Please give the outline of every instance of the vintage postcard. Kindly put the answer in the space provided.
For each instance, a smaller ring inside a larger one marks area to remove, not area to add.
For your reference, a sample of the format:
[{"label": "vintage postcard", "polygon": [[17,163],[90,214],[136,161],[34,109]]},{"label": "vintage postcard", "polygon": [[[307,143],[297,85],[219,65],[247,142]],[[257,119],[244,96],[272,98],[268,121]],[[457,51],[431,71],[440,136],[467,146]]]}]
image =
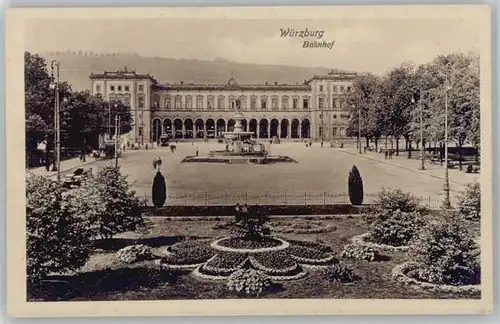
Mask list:
[{"label": "vintage postcard", "polygon": [[8,311],[15,316],[315,315],[322,314],[444,314],[485,313],[492,312],[492,189],[490,8],[482,5],[436,6],[338,6],[314,7],[15,9],[7,10],[7,92]]}]

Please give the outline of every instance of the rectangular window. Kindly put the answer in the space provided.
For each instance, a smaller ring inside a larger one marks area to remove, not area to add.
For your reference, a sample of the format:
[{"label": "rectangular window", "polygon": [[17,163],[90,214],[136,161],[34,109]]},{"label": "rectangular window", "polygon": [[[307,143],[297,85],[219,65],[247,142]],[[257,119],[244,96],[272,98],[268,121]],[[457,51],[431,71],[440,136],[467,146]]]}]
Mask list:
[{"label": "rectangular window", "polygon": [[345,104],[345,100],[340,100],[340,108],[344,108]]},{"label": "rectangular window", "polygon": [[175,109],[181,109],[181,98],[179,97],[175,99]]},{"label": "rectangular window", "polygon": [[207,106],[208,110],[213,110],[214,104],[214,100],[213,98],[209,98],[208,100],[208,104]]},{"label": "rectangular window", "polygon": [[283,98],[282,101],[282,109],[284,110],[288,110],[288,98]]},{"label": "rectangular window", "polygon": [[272,108],[273,110],[277,110],[278,108],[278,99],[272,99]]},{"label": "rectangular window", "polygon": [[240,109],[242,110],[246,110],[247,106],[246,108],[247,105],[246,104],[246,98],[240,98]]},{"label": "rectangular window", "polygon": [[138,107],[140,108],[144,108],[144,98],[143,96],[139,96],[138,101]]},{"label": "rectangular window", "polygon": [[234,110],[236,108],[236,104],[235,99],[230,99],[230,106],[231,110]]},{"label": "rectangular window", "polygon": [[172,109],[171,108],[171,99],[168,95],[166,98],[165,96],[165,108],[168,110]]},{"label": "rectangular window", "polygon": [[186,97],[185,105],[185,109],[187,110],[191,110],[192,108],[192,100],[189,96],[187,99]]},{"label": "rectangular window", "polygon": [[221,110],[219,109],[224,109],[224,98],[219,98],[218,101],[218,109]]},{"label": "rectangular window", "polygon": [[293,99],[293,109],[297,109],[298,107],[298,99]]},{"label": "rectangular window", "polygon": [[144,85],[139,85],[138,89],[139,87],[139,92],[143,92],[144,90]]},{"label": "rectangular window", "polygon": [[333,134],[332,132],[333,137],[337,137],[338,132],[338,128],[336,127],[333,128]]},{"label": "rectangular window", "polygon": [[254,110],[256,109],[256,99],[252,98],[251,101],[251,109]]},{"label": "rectangular window", "polygon": [[138,134],[139,136],[143,136],[143,127],[139,127],[138,130]]},{"label": "rectangular window", "polygon": [[130,85],[125,85],[125,91],[128,92],[130,91],[129,86]]},{"label": "rectangular window", "polygon": [[130,96],[125,96],[124,99],[124,104],[128,106],[130,106],[130,102],[131,102]]},{"label": "rectangular window", "polygon": [[120,84],[118,87],[118,91],[122,91],[122,87]]},{"label": "rectangular window", "polygon": [[337,108],[337,101],[335,97],[332,97],[332,106],[333,108]]},{"label": "rectangular window", "polygon": [[340,92],[344,92],[344,86],[340,86]]},{"label": "rectangular window", "polygon": [[351,88],[352,89],[349,85],[347,88],[348,93],[349,92],[351,92]]},{"label": "rectangular window", "polygon": [[265,99],[261,99],[261,109],[267,109],[267,100]]},{"label": "rectangular window", "polygon": [[96,85],[96,92],[100,93],[101,91],[101,85]]},{"label": "rectangular window", "polygon": [[318,105],[319,108],[322,109],[324,108],[324,98],[319,98]]},{"label": "rectangular window", "polygon": [[337,91],[337,86],[333,86],[332,91],[334,93],[338,92]]},{"label": "rectangular window", "polygon": [[203,106],[203,99],[201,98],[197,98],[197,105],[196,103],[197,107],[196,105],[197,110],[202,110]]},{"label": "rectangular window", "polygon": [[115,86],[113,85],[110,86],[110,91],[115,91]]},{"label": "rectangular window", "polygon": [[308,105],[309,101],[308,99],[303,99],[303,109],[306,110],[304,109],[309,109]]},{"label": "rectangular window", "polygon": [[322,85],[319,86],[319,91],[322,92],[324,91],[324,86]]}]

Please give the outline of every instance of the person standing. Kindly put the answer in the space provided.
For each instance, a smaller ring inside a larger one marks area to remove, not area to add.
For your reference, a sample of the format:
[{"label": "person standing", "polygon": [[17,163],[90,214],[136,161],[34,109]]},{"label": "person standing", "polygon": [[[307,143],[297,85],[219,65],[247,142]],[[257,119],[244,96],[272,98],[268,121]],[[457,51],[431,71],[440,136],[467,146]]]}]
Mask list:
[{"label": "person standing", "polygon": [[156,164],[157,162],[158,171],[159,171],[162,164],[162,161],[160,156],[159,158],[158,156],[157,160]]}]

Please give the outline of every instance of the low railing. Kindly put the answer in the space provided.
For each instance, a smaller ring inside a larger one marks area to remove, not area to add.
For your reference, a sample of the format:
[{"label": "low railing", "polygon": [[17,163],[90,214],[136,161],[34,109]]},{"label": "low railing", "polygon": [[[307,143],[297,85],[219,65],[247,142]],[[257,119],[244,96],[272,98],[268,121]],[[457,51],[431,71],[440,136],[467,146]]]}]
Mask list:
[{"label": "low railing", "polygon": [[[232,206],[236,204],[259,205],[280,205],[284,206],[323,205],[350,204],[349,194],[345,193],[315,192],[272,192],[268,191],[260,192],[223,192],[216,191],[212,192],[169,193],[164,206]],[[421,204],[426,207],[432,209],[439,209],[442,205],[442,200],[438,197],[428,196],[426,197],[421,197]],[[370,204],[375,201],[377,194],[365,194],[363,204]],[[151,196],[145,196],[146,203],[153,206]]]}]

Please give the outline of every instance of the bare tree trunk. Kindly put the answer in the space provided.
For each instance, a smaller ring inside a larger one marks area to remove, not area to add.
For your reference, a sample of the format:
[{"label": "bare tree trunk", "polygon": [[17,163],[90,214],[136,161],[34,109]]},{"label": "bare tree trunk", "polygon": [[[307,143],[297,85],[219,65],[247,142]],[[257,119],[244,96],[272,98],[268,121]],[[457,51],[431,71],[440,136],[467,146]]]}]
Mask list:
[{"label": "bare tree trunk", "polygon": [[399,137],[397,137],[396,140],[396,155],[399,156]]}]

